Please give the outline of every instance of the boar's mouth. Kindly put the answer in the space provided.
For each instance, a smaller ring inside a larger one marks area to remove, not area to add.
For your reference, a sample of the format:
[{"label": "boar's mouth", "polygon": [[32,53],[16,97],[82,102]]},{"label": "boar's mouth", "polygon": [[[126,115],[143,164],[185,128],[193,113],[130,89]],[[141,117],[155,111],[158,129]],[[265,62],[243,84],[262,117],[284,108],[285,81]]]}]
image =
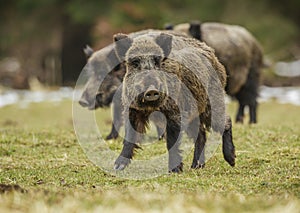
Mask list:
[{"label": "boar's mouth", "polygon": [[87,107],[89,111],[90,110],[95,110],[99,108],[109,107],[110,103],[104,102],[98,102],[96,99],[95,102],[92,104],[84,106],[81,104],[83,107]]},{"label": "boar's mouth", "polygon": [[97,93],[96,97],[94,109],[101,108],[109,107],[113,100],[115,92],[114,92],[112,93],[111,93],[105,97],[102,96],[104,95],[98,94]]},{"label": "boar's mouth", "polygon": [[85,107],[89,109],[90,110],[96,110],[98,108],[102,108],[109,107],[113,100],[115,93],[115,91],[105,96],[103,96],[103,93],[98,93],[95,97],[94,99],[86,99],[82,98],[79,102],[79,104],[83,107]]},{"label": "boar's mouth", "polygon": [[152,101],[147,101],[146,102],[144,93],[140,93],[142,94],[139,94],[137,98],[136,97],[135,101],[137,105],[140,109],[156,109],[160,107],[160,106],[164,104],[163,103],[165,95],[164,93],[160,93],[160,97],[156,100]]}]

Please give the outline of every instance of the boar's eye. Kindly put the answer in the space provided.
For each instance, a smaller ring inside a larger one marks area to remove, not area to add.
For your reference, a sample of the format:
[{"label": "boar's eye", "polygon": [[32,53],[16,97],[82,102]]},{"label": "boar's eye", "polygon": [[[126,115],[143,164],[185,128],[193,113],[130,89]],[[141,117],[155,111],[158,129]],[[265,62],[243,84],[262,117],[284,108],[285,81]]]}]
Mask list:
[{"label": "boar's eye", "polygon": [[159,67],[161,62],[161,56],[154,56],[153,60],[154,58],[154,63],[156,67]]},{"label": "boar's eye", "polygon": [[138,68],[140,65],[140,60],[136,58],[134,58],[129,61],[129,65],[134,68]]}]

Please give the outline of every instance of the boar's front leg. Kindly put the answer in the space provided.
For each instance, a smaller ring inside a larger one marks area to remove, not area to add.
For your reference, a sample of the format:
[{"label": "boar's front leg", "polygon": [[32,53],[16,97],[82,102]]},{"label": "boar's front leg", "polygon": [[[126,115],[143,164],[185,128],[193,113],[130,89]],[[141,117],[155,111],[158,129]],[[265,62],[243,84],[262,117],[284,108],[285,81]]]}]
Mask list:
[{"label": "boar's front leg", "polygon": [[181,130],[180,123],[170,119],[168,119],[167,122],[166,130],[167,136],[167,147],[169,155],[169,171],[172,172],[178,173],[183,171],[183,168],[182,157],[181,157],[179,148],[181,140]]},{"label": "boar's front leg", "polygon": [[139,142],[139,133],[145,133],[145,129],[147,121],[147,117],[145,117],[142,113],[138,111],[133,109],[129,109],[129,114],[125,113],[124,116],[129,115],[128,118],[124,117],[126,119],[125,124],[125,137],[123,143],[123,147],[121,153],[117,159],[116,159],[114,167],[115,170],[123,170],[130,162],[134,154],[134,150],[139,147],[136,142]]},{"label": "boar's front leg", "polygon": [[119,134],[119,131],[123,123],[123,116],[122,114],[123,110],[123,106],[121,102],[122,101],[115,101],[113,104],[113,119],[112,128],[110,133],[106,138],[106,140],[114,139],[118,138]]}]

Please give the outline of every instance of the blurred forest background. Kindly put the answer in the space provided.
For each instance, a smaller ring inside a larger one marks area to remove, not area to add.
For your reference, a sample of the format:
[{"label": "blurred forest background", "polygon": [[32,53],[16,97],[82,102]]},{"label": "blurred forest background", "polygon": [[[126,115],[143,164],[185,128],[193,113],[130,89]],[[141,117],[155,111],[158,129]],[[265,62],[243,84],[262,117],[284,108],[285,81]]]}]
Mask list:
[{"label": "blurred forest background", "polygon": [[[248,29],[258,40],[262,45],[266,59],[272,62],[283,61],[295,61],[300,59],[300,0],[167,0],[142,0],[138,1],[130,0],[126,1],[118,0],[8,0],[0,0],[0,84],[21,89],[30,87],[30,79],[37,79],[43,84],[49,86],[74,85],[86,61],[82,50],[86,44],[90,44],[94,49],[99,49],[112,42],[112,34],[119,32],[130,32],[150,28],[162,28],[167,23],[176,24],[193,20],[199,20],[203,22],[219,22],[242,25]],[[266,74],[265,84],[272,84],[270,74]],[[299,77],[290,80],[282,79],[288,84],[296,79],[300,82]]]}]

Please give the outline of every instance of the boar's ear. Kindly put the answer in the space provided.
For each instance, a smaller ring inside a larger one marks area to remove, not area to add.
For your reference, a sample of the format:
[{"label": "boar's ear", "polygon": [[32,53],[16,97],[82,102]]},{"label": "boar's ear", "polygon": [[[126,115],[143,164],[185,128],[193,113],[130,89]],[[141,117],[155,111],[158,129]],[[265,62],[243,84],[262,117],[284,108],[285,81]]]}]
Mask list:
[{"label": "boar's ear", "polygon": [[199,21],[194,21],[190,23],[189,33],[190,33],[192,37],[197,39],[201,41],[201,25]]},{"label": "boar's ear", "polygon": [[174,28],[173,24],[169,23],[168,23],[164,25],[164,29],[167,30],[173,30]]},{"label": "boar's ear", "polygon": [[119,33],[113,36],[113,37],[116,47],[115,45],[116,54],[122,62],[123,61],[124,61],[126,53],[131,46],[133,42],[134,41],[125,34]]},{"label": "boar's ear", "polygon": [[87,46],[83,49],[83,51],[87,59],[91,57],[94,52],[94,51],[89,45],[85,45]]},{"label": "boar's ear", "polygon": [[172,36],[164,33],[161,33],[156,39],[156,43],[162,48],[164,55],[164,57],[168,57],[171,51],[172,47]]}]

